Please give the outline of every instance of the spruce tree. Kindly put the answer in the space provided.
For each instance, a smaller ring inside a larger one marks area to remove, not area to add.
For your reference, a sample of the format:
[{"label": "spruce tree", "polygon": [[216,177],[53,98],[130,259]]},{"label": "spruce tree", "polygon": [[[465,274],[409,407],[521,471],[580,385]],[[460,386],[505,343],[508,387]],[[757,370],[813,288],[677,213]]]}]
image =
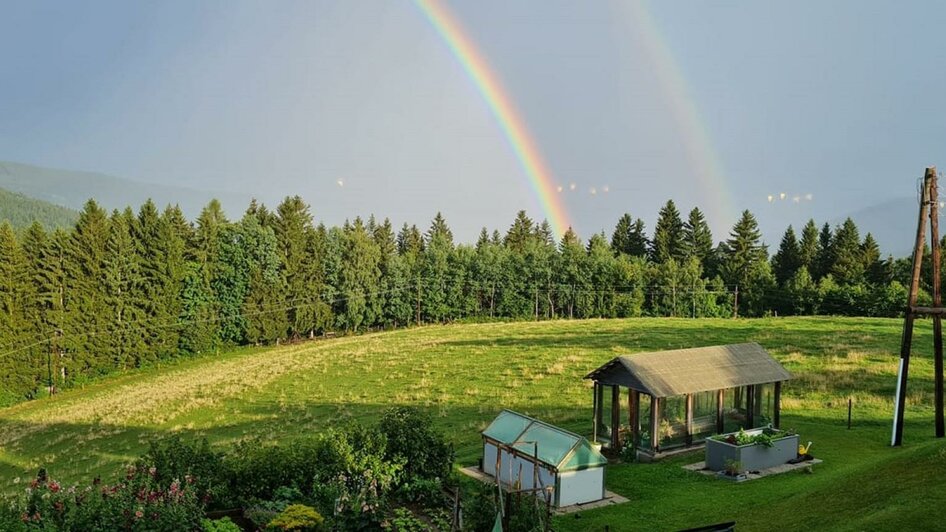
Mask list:
[{"label": "spruce tree", "polygon": [[777,252],[772,259],[772,268],[777,282],[779,286],[784,286],[787,281],[793,278],[796,272],[802,265],[801,251],[794,231],[791,224],[784,234]]},{"label": "spruce tree", "polygon": [[802,231],[802,237],[799,246],[799,256],[802,266],[805,266],[810,272],[815,266],[819,248],[819,236],[818,229],[813,219],[809,219]]},{"label": "spruce tree", "polygon": [[865,267],[863,253],[857,227],[853,220],[847,218],[841,226],[836,230],[832,244],[833,262],[829,271],[839,285],[856,284],[862,281]]},{"label": "spruce tree", "polygon": [[633,221],[629,213],[625,213],[618,221],[612,234],[611,243],[612,252],[616,255],[631,255],[631,250],[633,235],[632,231]]},{"label": "spruce tree", "polygon": [[833,246],[833,234],[829,224],[825,223],[820,231],[818,241],[818,248],[815,257],[812,275],[813,280],[818,281],[822,278],[830,273],[834,264],[835,258]]},{"label": "spruce tree", "polygon": [[671,199],[660,210],[657,223],[655,227],[653,240],[651,244],[651,259],[655,262],[665,262],[669,260],[681,260],[685,255],[686,250],[685,245],[684,225],[679,212]]},{"label": "spruce tree", "polygon": [[701,268],[705,268],[712,255],[713,249],[713,237],[708,225],[703,214],[699,208],[693,208],[690,212],[688,218],[683,227],[684,241],[684,253],[686,257],[695,257],[699,262]]},{"label": "spruce tree", "polygon": [[504,240],[504,245],[509,249],[515,252],[520,253],[524,251],[528,243],[534,239],[533,222],[526,214],[525,210],[520,210],[517,214],[515,220],[506,234]]}]

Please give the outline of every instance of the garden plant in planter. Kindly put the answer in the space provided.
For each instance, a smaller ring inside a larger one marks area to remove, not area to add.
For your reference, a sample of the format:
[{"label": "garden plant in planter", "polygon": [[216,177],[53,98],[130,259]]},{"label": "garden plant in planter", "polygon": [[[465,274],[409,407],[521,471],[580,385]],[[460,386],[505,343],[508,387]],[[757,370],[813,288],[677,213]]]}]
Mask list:
[{"label": "garden plant in planter", "polygon": [[762,470],[784,464],[796,458],[800,436],[791,431],[784,431],[768,428],[746,431],[742,429],[738,432],[720,435],[707,439],[705,449],[705,468],[715,471],[727,471],[727,463],[739,463],[741,467],[739,473]]}]

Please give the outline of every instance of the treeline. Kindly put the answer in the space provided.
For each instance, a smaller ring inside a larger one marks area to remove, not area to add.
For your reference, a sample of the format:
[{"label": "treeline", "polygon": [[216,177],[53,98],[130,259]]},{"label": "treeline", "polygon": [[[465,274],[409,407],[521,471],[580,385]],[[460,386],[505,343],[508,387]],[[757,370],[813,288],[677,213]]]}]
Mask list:
[{"label": "treeline", "polygon": [[89,200],[72,229],[47,232],[35,223],[20,236],[8,225],[0,226],[0,384],[4,403],[37,396],[51,380],[54,386],[70,385],[118,369],[137,367],[175,356],[211,352],[231,346],[279,343],[332,331],[354,331],[470,319],[539,319],[650,316],[710,317],[809,314],[893,315],[905,304],[904,280],[909,278],[909,260],[882,259],[870,234],[862,241],[852,220],[834,229],[809,222],[798,239],[790,226],[771,262],[752,213],[744,211],[725,241],[715,244],[702,212],[695,207],[684,220],[672,201],[666,202],[650,237],[642,220],[623,215],[610,237],[596,233],[584,242],[571,229],[557,242],[547,223],[536,223],[520,211],[506,233],[482,231],[475,245],[456,243],[446,220],[438,213],[426,231],[406,224],[397,231],[388,220],[356,218],[340,227],[315,226],[308,206],[298,196],[284,200],[273,212],[254,201],[239,221],[228,221],[217,201],[209,203],[193,224],[174,206],[160,211],[150,200],[137,210],[107,212]]}]

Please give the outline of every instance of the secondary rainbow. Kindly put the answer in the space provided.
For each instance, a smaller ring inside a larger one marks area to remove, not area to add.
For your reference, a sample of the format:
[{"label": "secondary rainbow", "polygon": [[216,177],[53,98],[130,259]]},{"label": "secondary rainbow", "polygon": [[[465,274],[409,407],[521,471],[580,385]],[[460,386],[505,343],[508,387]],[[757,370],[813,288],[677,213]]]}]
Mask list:
[{"label": "secondary rainbow", "polygon": [[499,80],[484,57],[443,3],[436,0],[416,0],[416,4],[449,47],[475,85],[495,116],[516,157],[523,169],[543,211],[555,235],[561,237],[571,224],[556,183],[553,178],[525,124]]},{"label": "secondary rainbow", "polygon": [[688,83],[649,9],[646,0],[619,3],[620,9],[626,9],[625,15],[633,30],[631,34],[637,36],[653,67],[652,71],[662,88],[681,136],[684,154],[693,173],[700,185],[705,202],[700,205],[707,209],[707,217],[715,231],[723,230],[736,216],[726,176],[707,127],[701,117],[695,100],[688,89]]}]

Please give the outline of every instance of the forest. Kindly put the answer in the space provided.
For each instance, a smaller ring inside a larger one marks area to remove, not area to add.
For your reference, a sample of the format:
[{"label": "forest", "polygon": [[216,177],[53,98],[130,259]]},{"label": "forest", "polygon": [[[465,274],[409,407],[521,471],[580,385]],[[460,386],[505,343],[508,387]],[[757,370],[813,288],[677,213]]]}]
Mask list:
[{"label": "forest", "polygon": [[[0,404],[9,404],[82,383],[111,372],[149,365],[173,357],[211,353],[237,346],[286,343],[310,337],[456,321],[572,319],[647,316],[698,318],[809,315],[895,316],[904,309],[911,259],[882,258],[877,243],[869,233],[862,239],[850,218],[836,227],[808,222],[798,234],[789,226],[771,258],[752,213],[744,211],[726,238],[716,244],[701,211],[696,207],[684,218],[671,199],[662,208],[650,234],[643,221],[624,214],[610,236],[597,232],[584,241],[570,229],[557,241],[547,223],[533,221],[522,210],[504,233],[484,228],[475,244],[456,243],[446,220],[438,213],[425,231],[406,224],[397,230],[386,220],[356,218],[337,228],[315,223],[309,207],[299,196],[286,198],[274,211],[253,201],[239,221],[228,220],[217,200],[209,203],[193,223],[174,205],[161,210],[153,203],[109,213],[90,199],[72,229],[48,232],[38,222],[19,232],[7,223],[0,226]],[[930,267],[926,258],[921,299],[928,299]]]}]

